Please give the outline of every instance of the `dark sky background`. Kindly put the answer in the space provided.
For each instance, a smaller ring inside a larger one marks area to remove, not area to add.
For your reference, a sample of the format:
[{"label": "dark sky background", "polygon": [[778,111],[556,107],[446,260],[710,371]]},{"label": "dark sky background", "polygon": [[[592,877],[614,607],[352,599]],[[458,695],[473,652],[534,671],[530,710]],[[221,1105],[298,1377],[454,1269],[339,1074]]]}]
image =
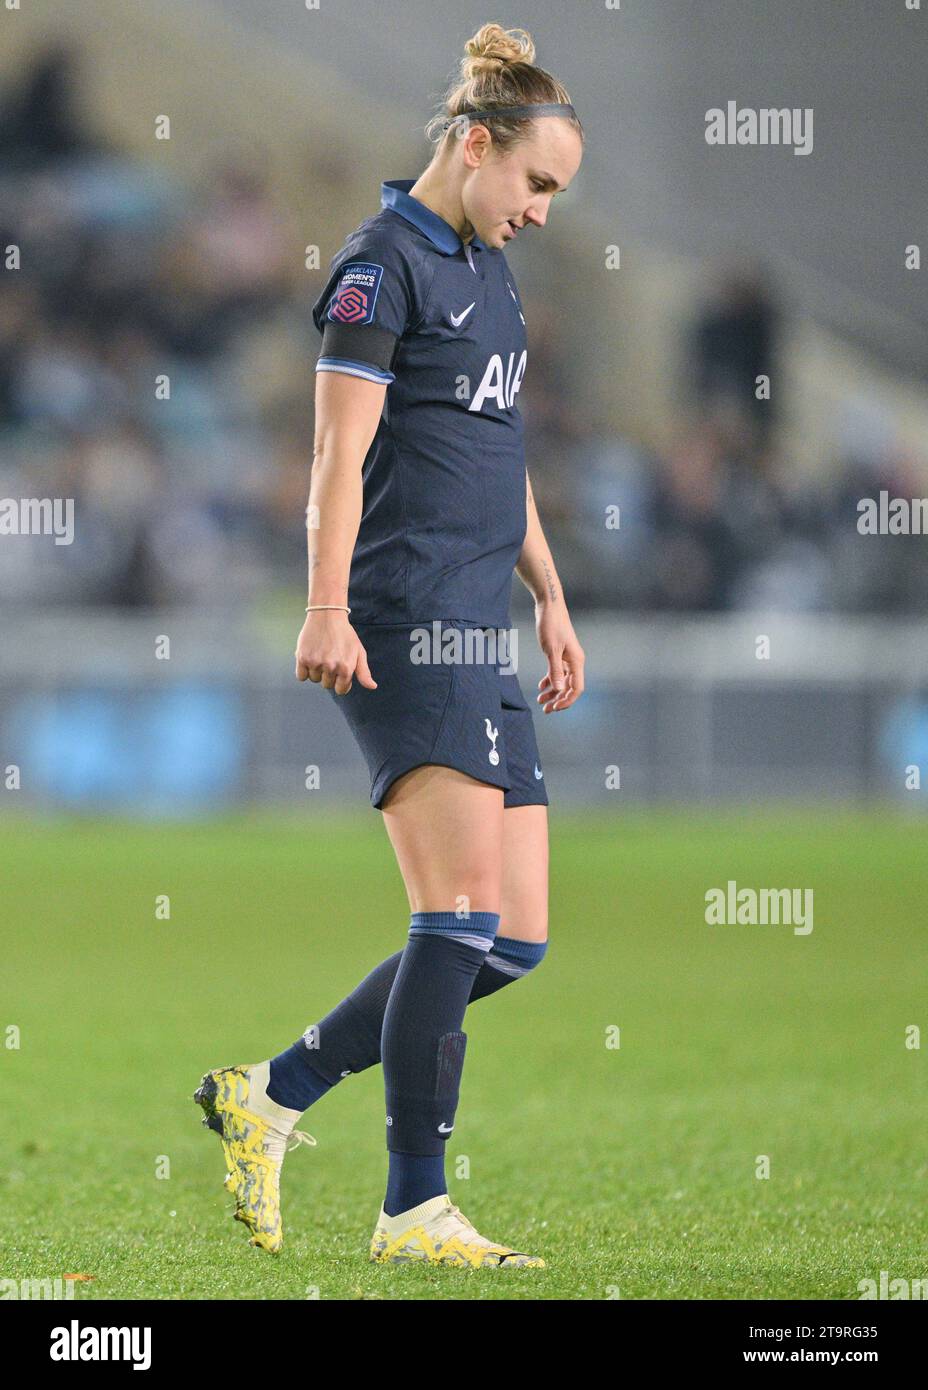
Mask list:
[{"label": "dark sky background", "polygon": [[[919,11],[906,11],[905,0],[623,0],[619,11],[607,10],[601,0],[526,0],[502,6],[471,0],[324,0],[319,12],[304,12],[298,1],[213,0],[246,27],[256,27],[359,83],[390,106],[413,138],[431,114],[455,69],[466,39],[488,20],[527,28],[536,42],[538,64],[551,70],[569,90],[587,132],[587,150],[574,195],[608,218],[623,249],[635,242],[704,258],[732,244],[766,255],[789,274],[793,292],[809,309],[902,368],[928,377],[928,0]],[[806,157],[783,147],[709,147],[705,142],[705,112],[732,99],[745,106],[814,108],[814,150]],[[920,243],[924,270],[905,272],[902,248]]]}]

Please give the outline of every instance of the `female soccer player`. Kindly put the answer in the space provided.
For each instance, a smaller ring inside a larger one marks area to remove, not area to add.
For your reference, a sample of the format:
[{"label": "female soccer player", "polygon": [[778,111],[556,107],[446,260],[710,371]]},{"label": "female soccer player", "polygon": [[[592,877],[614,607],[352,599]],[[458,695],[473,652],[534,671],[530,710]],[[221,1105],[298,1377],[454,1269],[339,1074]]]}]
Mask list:
[{"label": "female soccer player", "polygon": [[508,663],[509,603],[514,569],[534,596],[537,636],[548,663],[536,698],[546,714],[570,708],[583,691],[583,659],[531,494],[517,397],[526,369],[526,331],[520,299],[502,247],[528,227],[543,228],[552,198],[569,184],[582,160],[583,132],[565,88],[534,62],[534,46],[526,32],[489,24],[467,42],[461,80],[446,96],[438,149],[419,180],[389,180],[382,185],[382,210],[347,237],[312,313],[324,340],[317,364],[315,452],[308,510],[309,605],[296,650],[296,676],[330,690],[368,761],[372,805],[381,810],[408,893],[411,919],[406,947],[380,964],[337,1007],[269,1062],[207,1072],[196,1097],[223,1143],[237,1216],[252,1232],[252,1244],[280,1249],[279,1173],[288,1140],[316,1142],[293,1127],[300,1114],[342,1078],[382,1061],[386,1095],[387,1189],[369,1252],[376,1262],[426,1261],[457,1266],[544,1266],[543,1259],[482,1237],[447,1196],[443,1154],[454,1123],[466,1042],[462,1027],[466,1005],[518,979],[541,961],[547,943],[547,799],[530,708]]}]

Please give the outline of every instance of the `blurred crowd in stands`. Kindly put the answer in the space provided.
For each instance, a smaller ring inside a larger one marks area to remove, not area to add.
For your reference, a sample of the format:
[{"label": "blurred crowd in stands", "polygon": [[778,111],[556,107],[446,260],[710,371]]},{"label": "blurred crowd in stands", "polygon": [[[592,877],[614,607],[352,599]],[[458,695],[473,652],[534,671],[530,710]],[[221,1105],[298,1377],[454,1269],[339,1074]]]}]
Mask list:
[{"label": "blurred crowd in stands", "polygon": [[[309,313],[326,271],[308,277],[301,263],[302,237],[256,167],[240,160],[213,169],[194,194],[164,173],[164,165],[127,156],[77,116],[74,56],[65,48],[45,51],[15,87],[0,93],[0,241],[5,259],[0,297],[0,498],[73,496],[78,526],[73,546],[54,546],[44,537],[0,538],[0,594],[19,603],[136,606],[236,601],[270,588],[302,589],[305,572],[305,514],[311,461],[313,370],[320,343]],[[756,378],[777,375],[783,325],[776,290],[750,265],[730,267],[707,293],[672,370],[680,409],[670,446],[648,448],[615,435],[565,398],[557,339],[532,340],[520,405],[526,420],[527,458],[546,531],[571,605],[631,611],[714,611],[752,608],[857,612],[923,611],[928,592],[925,539],[858,535],[857,502],[865,496],[919,496],[915,463],[897,448],[892,422],[866,403],[847,407],[842,445],[813,485],[790,482],[776,446],[784,409],[781,390],[758,400]],[[9,247],[21,248],[19,269],[10,264]],[[170,405],[156,388],[170,382]]]}]

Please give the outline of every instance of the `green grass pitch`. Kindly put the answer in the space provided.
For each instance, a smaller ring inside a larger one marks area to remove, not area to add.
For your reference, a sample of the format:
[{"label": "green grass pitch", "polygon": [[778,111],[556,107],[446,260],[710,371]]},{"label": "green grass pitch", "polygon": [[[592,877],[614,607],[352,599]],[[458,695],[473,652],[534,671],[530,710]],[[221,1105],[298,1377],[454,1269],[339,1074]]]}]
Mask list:
[{"label": "green grass pitch", "polygon": [[[222,1299],[857,1299],[860,1279],[926,1277],[926,1050],[905,1047],[906,1028],[928,1025],[925,828],[919,817],[794,810],[766,813],[664,811],[578,817],[553,808],[551,949],[538,971],[467,1011],[468,1052],[448,1168],[450,1195],[484,1235],[545,1256],[545,1271],[373,1267],[366,1257],[386,1175],[381,1069],[348,1078],[301,1119],[319,1145],[289,1153],[282,1176],[285,1247],[277,1258],[249,1246],[222,1185],[222,1152],[190,1096],[207,1068],[264,1059],[284,1049],[406,938],[407,900],[378,814],[342,819],[261,814],[186,825],[76,819],[4,822],[2,1009],[0,1279],[89,1274],[72,1303],[97,1298]],[[787,926],[707,926],[704,893],[732,879],[740,886],[813,888],[814,931],[799,937]],[[170,896],[170,920],[155,916],[160,894]],[[756,1177],[758,1155],[770,1157],[770,1178]]]}]

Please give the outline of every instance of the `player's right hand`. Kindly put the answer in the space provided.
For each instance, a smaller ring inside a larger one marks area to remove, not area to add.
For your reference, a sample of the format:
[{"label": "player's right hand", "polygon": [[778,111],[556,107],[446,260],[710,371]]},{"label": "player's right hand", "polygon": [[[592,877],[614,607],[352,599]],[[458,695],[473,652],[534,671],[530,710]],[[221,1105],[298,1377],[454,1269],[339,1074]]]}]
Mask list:
[{"label": "player's right hand", "polygon": [[298,680],[319,683],[341,696],[350,690],[355,676],[361,685],[369,689],[376,689],[377,685],[369,670],[365,648],[349,622],[347,613],[339,610],[321,609],[308,613],[297,642],[295,674]]}]

